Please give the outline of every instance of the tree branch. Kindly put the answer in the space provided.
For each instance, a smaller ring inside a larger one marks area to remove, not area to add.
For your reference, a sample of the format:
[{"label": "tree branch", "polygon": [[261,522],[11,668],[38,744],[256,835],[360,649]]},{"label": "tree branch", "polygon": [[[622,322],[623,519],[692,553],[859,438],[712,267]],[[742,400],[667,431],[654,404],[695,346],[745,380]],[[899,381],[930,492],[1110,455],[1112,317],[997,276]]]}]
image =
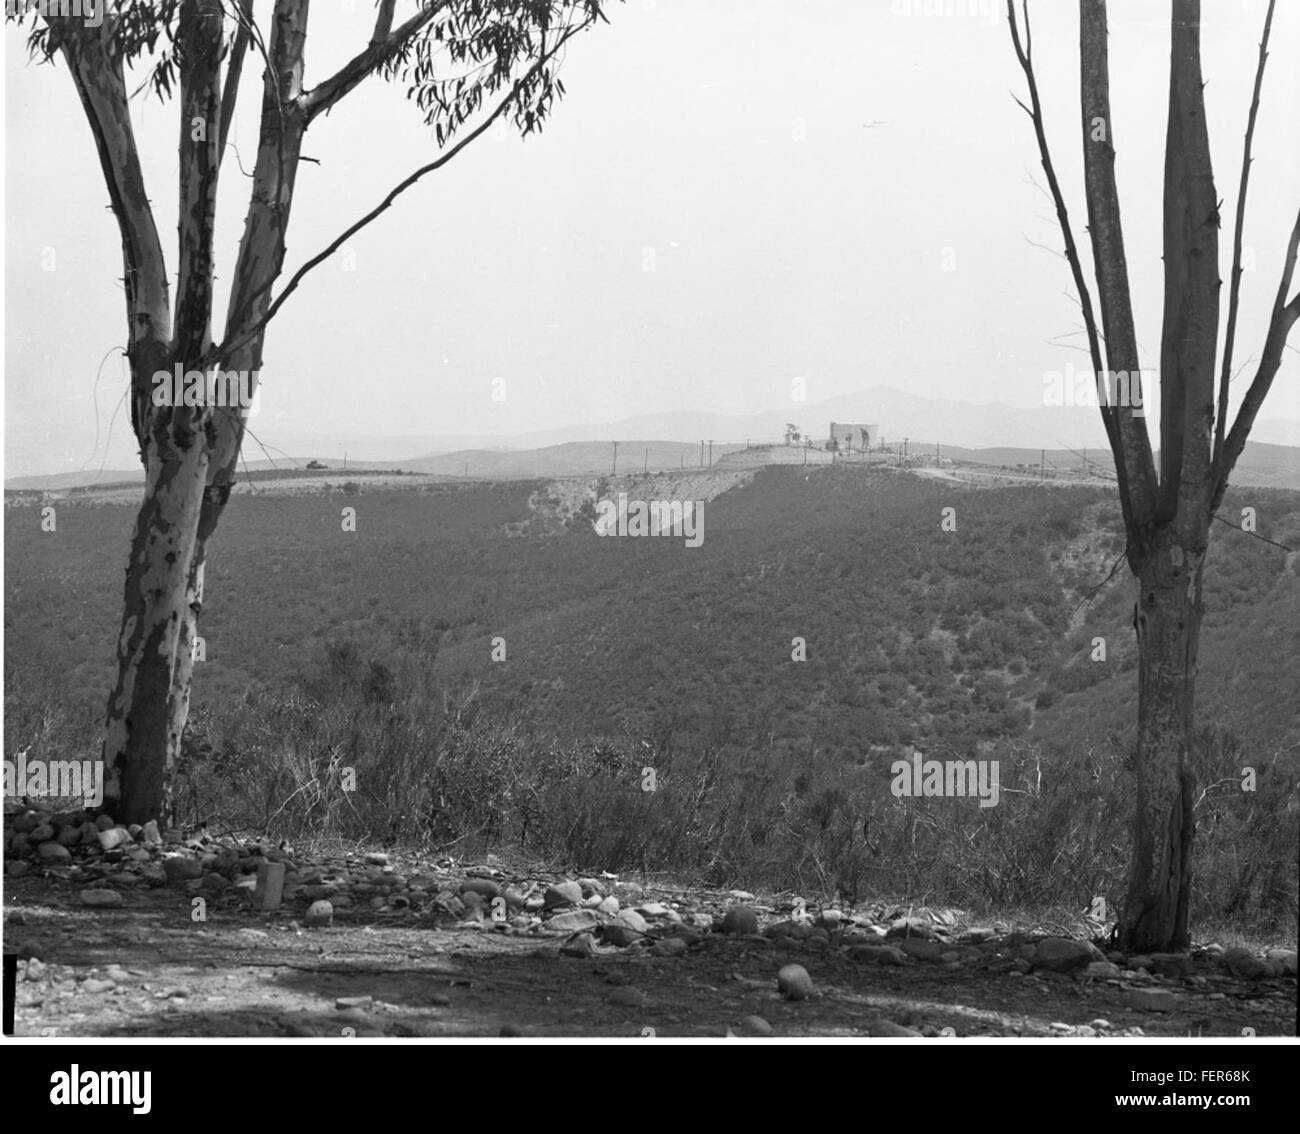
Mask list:
[{"label": "tree branch", "polygon": [[1215,468],[1215,480],[1211,508],[1218,507],[1226,490],[1229,476],[1243,449],[1251,429],[1279,368],[1287,338],[1292,328],[1300,318],[1300,291],[1287,302],[1286,298],[1294,276],[1300,244],[1300,212],[1298,212],[1289,240],[1280,281],[1259,366],[1227,437],[1221,457]]},{"label": "tree branch", "polygon": [[1109,396],[1101,401],[1102,420],[1114,422],[1107,431],[1119,441],[1119,449],[1114,452],[1119,493],[1129,504],[1124,514],[1140,526],[1149,522],[1154,511],[1155,487],[1154,463],[1144,416],[1133,413],[1142,403],[1140,371],[1115,171],[1114,127],[1109,100],[1108,30],[1105,0],[1080,0],[1080,101],[1088,226],[1101,308]]},{"label": "tree branch", "polygon": [[1226,433],[1228,398],[1242,275],[1242,246],[1248,184],[1252,160],[1251,154],[1253,138],[1260,102],[1260,97],[1275,4],[1273,0],[1269,0],[1259,50],[1258,60],[1244,141],[1238,199],[1235,216],[1233,254],[1224,351],[1221,370],[1213,460],[1216,478],[1220,470]]},{"label": "tree branch", "polygon": [[239,24],[232,50],[222,97],[218,141],[218,164],[223,160],[236,105],[244,59],[251,47],[252,0],[237,0],[238,8],[235,17]]},{"label": "tree branch", "polygon": [[389,32],[396,0],[382,0],[369,45],[350,60],[332,76],[302,95],[299,101],[308,126],[320,114],[329,110],[347,94],[390,59],[406,42],[433,20],[448,4],[448,0],[427,0],[428,6],[400,25],[396,31]]},{"label": "tree branch", "polygon": [[225,365],[224,360],[256,336],[275,316],[306,275],[340,248],[347,240],[387,211],[399,196],[425,176],[447,164],[467,146],[488,130],[516,99],[530,78],[555,56],[571,36],[586,26],[584,22],[567,30],[553,47],[540,56],[524,74],[513,83],[510,91],[481,123],[438,158],[420,167],[393,188],[380,203],[346,229],[328,245],[299,268],[290,279],[281,293],[263,314],[235,337],[215,348],[216,365]]},{"label": "tree branch", "polygon": [[176,360],[187,365],[207,348],[211,322],[216,192],[220,165],[219,128],[214,129],[221,114],[220,60],[224,20],[220,0],[183,0],[176,35],[181,77],[180,117],[178,238],[179,248],[178,274],[172,350]]}]

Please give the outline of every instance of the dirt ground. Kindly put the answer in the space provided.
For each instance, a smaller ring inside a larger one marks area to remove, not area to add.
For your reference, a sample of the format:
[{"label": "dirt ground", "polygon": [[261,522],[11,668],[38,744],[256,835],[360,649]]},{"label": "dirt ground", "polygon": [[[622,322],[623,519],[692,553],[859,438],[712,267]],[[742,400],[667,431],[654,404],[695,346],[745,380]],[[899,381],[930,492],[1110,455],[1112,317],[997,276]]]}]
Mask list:
[{"label": "dirt ground", "polygon": [[[625,910],[655,901],[690,923],[716,922],[713,930],[685,931],[686,949],[660,956],[676,922],[663,922],[632,947],[612,947],[534,923],[527,929],[450,917],[434,904],[336,909],[331,927],[305,926],[303,898],[271,912],[257,911],[247,891],[205,897],[205,921],[194,921],[196,885],[132,886],[119,908],[89,908],[81,897],[84,880],[34,875],[5,879],[4,947],[19,956],[15,1029],[18,1035],[83,1036],[451,1037],[670,1036],[721,1037],[742,1031],[745,1017],[762,1016],[775,1037],[902,1035],[902,1027],[930,1036],[1188,1036],[1295,1035],[1297,982],[1291,976],[1246,982],[1223,970],[1212,955],[1193,952],[1191,973],[1175,979],[1134,974],[1119,980],[1091,980],[1057,972],[1004,970],[1002,950],[986,946],[988,962],[943,965],[914,960],[895,966],[861,963],[835,941],[779,939],[717,933],[723,912],[737,899],[715,892],[608,882]],[[804,966],[817,989],[809,1000],[788,1000],[778,992],[776,974],[788,962]],[[466,877],[461,866],[401,863],[407,874],[425,869],[444,893]],[[748,903],[764,926],[788,915],[790,903],[759,896]],[[506,883],[539,893],[549,879],[496,873]],[[1134,1004],[1151,989],[1166,990],[1159,1012]],[[882,924],[897,910],[882,906],[853,914]],[[938,923],[953,922],[951,914],[929,911]]]}]

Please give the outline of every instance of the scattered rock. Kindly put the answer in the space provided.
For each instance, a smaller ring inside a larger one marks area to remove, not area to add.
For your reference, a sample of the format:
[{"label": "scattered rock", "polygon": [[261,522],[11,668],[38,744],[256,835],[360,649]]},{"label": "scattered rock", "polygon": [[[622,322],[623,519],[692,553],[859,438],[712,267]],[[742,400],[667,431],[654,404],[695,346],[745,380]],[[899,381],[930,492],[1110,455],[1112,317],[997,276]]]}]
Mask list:
[{"label": "scattered rock", "polygon": [[103,908],[107,909],[122,908],[124,904],[124,898],[120,892],[110,889],[87,889],[80,892],[79,897],[83,905],[94,908]]},{"label": "scattered rock", "polygon": [[1154,953],[1150,955],[1148,969],[1160,975],[1172,978],[1180,978],[1190,976],[1192,972],[1192,962],[1190,956],[1185,953]]},{"label": "scattered rock", "polygon": [[777,975],[778,988],[782,995],[788,999],[795,1001],[801,1001],[810,998],[814,993],[814,987],[812,979],[805,968],[797,964],[787,964],[780,969]]},{"label": "scattered rock", "polygon": [[1279,968],[1283,974],[1293,977],[1297,977],[1297,950],[1277,948],[1268,950],[1265,958]]},{"label": "scattered rock", "polygon": [[67,847],[52,841],[45,841],[38,846],[38,855],[41,861],[47,864],[58,865],[69,863],[73,857]]},{"label": "scattered rock", "polygon": [[593,957],[598,952],[594,936],[589,932],[580,932],[562,945],[560,951],[562,955],[579,958]]},{"label": "scattered rock", "polygon": [[44,976],[46,969],[46,964],[36,957],[30,957],[26,963],[26,979],[29,981],[35,981],[39,980]]},{"label": "scattered rock", "polygon": [[373,996],[348,996],[336,998],[335,1005],[337,1010],[357,1009],[369,1011],[373,1006]]},{"label": "scattered rock", "polygon": [[1221,959],[1221,963],[1240,979],[1252,981],[1266,979],[1276,974],[1271,962],[1258,957],[1245,948],[1234,948],[1227,951]]},{"label": "scattered rock", "polygon": [[82,982],[80,986],[80,990],[86,993],[95,994],[109,992],[118,986],[111,980],[90,978]]},{"label": "scattered rock", "polygon": [[[750,902],[754,900],[754,894],[741,890],[732,890],[727,895],[736,902]],[[758,1017],[749,1017],[746,1019],[758,1019]]]},{"label": "scattered rock", "polygon": [[548,910],[570,906],[579,906],[582,902],[583,898],[581,886],[576,881],[565,881],[549,885],[544,893],[543,908]]},{"label": "scattered rock", "polygon": [[772,1025],[760,1016],[754,1015],[749,1015],[740,1020],[737,1026],[738,1034],[743,1037],[764,1038],[772,1036],[773,1032]]},{"label": "scattered rock", "polygon": [[332,925],[334,908],[330,901],[322,899],[311,903],[304,918],[305,924],[312,927],[328,927]]},{"label": "scattered rock", "polygon": [[937,941],[913,937],[902,939],[899,947],[904,953],[915,958],[919,961],[937,961],[946,951],[946,947]]},{"label": "scattered rock", "polygon": [[723,933],[728,935],[743,934],[753,934],[758,932],[758,922],[757,917],[753,910],[743,905],[734,905],[727,910],[723,918],[722,925]]},{"label": "scattered rock", "polygon": [[28,873],[31,864],[24,859],[15,859],[6,863],[6,874],[10,877],[16,878],[21,877]]},{"label": "scattered rock", "polygon": [[894,921],[886,933],[886,937],[890,938],[899,937],[910,937],[933,938],[937,935],[928,922],[918,917],[901,917]]},{"label": "scattered rock", "polygon": [[145,845],[152,846],[162,845],[162,837],[156,820],[150,820],[142,826],[141,840]]},{"label": "scattered rock", "polygon": [[851,958],[856,962],[888,965],[902,965],[906,963],[907,955],[900,949],[890,946],[859,945],[852,948],[850,952]]},{"label": "scattered rock", "polygon": [[648,999],[646,994],[633,986],[626,985],[614,989],[607,998],[607,1002],[612,1006],[629,1008],[637,1010],[645,1009]]},{"label": "scattered rock", "polygon": [[687,942],[680,937],[670,937],[657,942],[652,948],[652,954],[659,956],[676,956],[684,954],[688,949]]},{"label": "scattered rock", "polygon": [[204,872],[201,863],[197,860],[184,855],[173,855],[162,859],[162,865],[167,877],[171,881],[197,880],[202,877]]},{"label": "scattered rock", "polygon": [[502,890],[499,884],[491,879],[481,878],[472,878],[466,880],[461,889],[461,897],[468,893],[473,893],[489,902],[502,895]]},{"label": "scattered rock", "polygon": [[593,910],[577,909],[556,914],[544,924],[547,929],[558,932],[570,933],[580,931],[592,930],[599,925],[600,919]]},{"label": "scattered rock", "polygon": [[1120,967],[1109,961],[1092,961],[1081,971],[1084,977],[1095,979],[1119,979],[1121,975]]},{"label": "scattered rock", "polygon": [[1034,949],[1031,962],[1035,967],[1054,972],[1069,972],[1084,967],[1094,960],[1102,960],[1100,952],[1088,942],[1061,937],[1043,939]]},{"label": "scattered rock", "polygon": [[364,860],[365,864],[381,867],[389,864],[389,857],[386,853],[380,852],[370,852],[365,855]]},{"label": "scattered rock", "polygon": [[1126,994],[1126,1002],[1132,1007],[1139,1010],[1162,1012],[1173,1012],[1177,1005],[1177,998],[1173,992],[1162,989],[1130,989]]},{"label": "scattered rock", "polygon": [[95,824],[99,831],[104,831],[113,828],[117,826],[116,822],[110,815],[104,814],[97,817]]}]

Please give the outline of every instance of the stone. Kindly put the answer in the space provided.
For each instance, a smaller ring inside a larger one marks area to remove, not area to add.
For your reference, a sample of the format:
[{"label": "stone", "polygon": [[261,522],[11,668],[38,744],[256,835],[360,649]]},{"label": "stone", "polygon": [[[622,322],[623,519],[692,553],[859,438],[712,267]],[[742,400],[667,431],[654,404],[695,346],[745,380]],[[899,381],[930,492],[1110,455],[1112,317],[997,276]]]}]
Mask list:
[{"label": "stone", "polygon": [[598,912],[611,916],[616,915],[620,909],[620,905],[618,899],[612,895],[604,898],[597,907]]},{"label": "stone", "polygon": [[832,931],[840,927],[843,919],[843,915],[841,911],[832,909],[822,911],[818,920],[819,927]]},{"label": "stone", "polygon": [[49,822],[42,822],[31,831],[29,836],[31,842],[38,844],[53,840],[56,835],[55,829]]},{"label": "stone", "polygon": [[646,918],[661,918],[666,916],[671,912],[664,904],[655,901],[651,901],[635,907],[636,911]]},{"label": "stone", "polygon": [[42,862],[53,865],[69,863],[72,857],[68,848],[56,842],[48,841],[41,843],[38,847],[38,856]]},{"label": "stone", "polygon": [[162,865],[168,879],[172,881],[179,881],[196,880],[202,877],[204,872],[201,863],[197,860],[184,855],[173,855],[162,859]]},{"label": "stone", "polygon": [[850,956],[855,962],[889,965],[904,965],[906,961],[906,954],[900,949],[890,946],[859,945],[851,948]]},{"label": "stone", "polygon": [[752,909],[743,905],[733,905],[726,912],[722,921],[722,932],[727,935],[746,934],[753,934],[758,932],[758,923],[757,916]]},{"label": "stone", "polygon": [[645,934],[649,928],[649,924],[641,914],[631,909],[622,909],[615,915],[615,922],[639,934]]},{"label": "stone", "polygon": [[615,923],[599,927],[600,941],[605,944],[621,948],[629,947],[642,939],[644,935],[622,924]]},{"label": "stone", "polygon": [[776,941],[802,941],[808,938],[811,932],[811,928],[807,923],[785,920],[768,926],[764,931],[764,935]]},{"label": "stone", "polygon": [[1293,977],[1297,977],[1297,951],[1292,949],[1277,948],[1266,951],[1266,959],[1278,967],[1283,974]]},{"label": "stone", "polygon": [[577,881],[582,890],[585,895],[596,895],[603,898],[607,892],[606,886],[598,879],[591,877],[580,877]]},{"label": "stone", "polygon": [[491,879],[481,878],[472,878],[466,880],[461,888],[461,895],[468,893],[473,893],[490,902],[494,899],[502,895],[502,890],[499,884]]},{"label": "stone", "polygon": [[286,870],[283,863],[264,862],[258,865],[254,893],[254,900],[259,909],[268,911],[278,908],[282,902]]},{"label": "stone", "polygon": [[368,1011],[373,1007],[373,997],[368,996],[348,996],[336,998],[335,1005],[337,1010],[358,1009]]},{"label": "stone", "polygon": [[143,825],[141,836],[141,840],[145,845],[152,846],[162,845],[162,837],[156,820],[150,820]]},{"label": "stone", "polygon": [[1126,967],[1132,970],[1143,970],[1148,971],[1152,970],[1153,966],[1152,958],[1143,954],[1138,954],[1128,957],[1125,963]]},{"label": "stone", "polygon": [[994,938],[996,934],[994,929],[987,927],[975,927],[967,930],[964,936],[965,940],[974,944],[978,944],[989,941]]},{"label": "stone", "polygon": [[906,954],[913,957],[919,961],[937,961],[946,951],[946,947],[937,941],[911,937],[902,940],[898,947]]},{"label": "stone", "polygon": [[1161,1012],[1173,1012],[1177,1005],[1177,998],[1173,992],[1162,989],[1130,989],[1126,994],[1126,1002],[1132,1007],[1139,1010]]},{"label": "stone", "polygon": [[70,847],[83,842],[83,830],[81,827],[69,824],[60,829],[58,833],[57,840],[60,844]]},{"label": "stone", "polygon": [[27,861],[23,859],[14,859],[6,863],[6,875],[13,878],[21,877],[28,873],[31,864]]},{"label": "stone", "polygon": [[311,903],[304,918],[305,924],[312,927],[328,927],[332,925],[334,908],[331,902],[324,899],[320,899]]},{"label": "stone", "polygon": [[111,827],[98,829],[97,838],[101,849],[107,852],[118,848],[130,842],[130,837],[125,829],[118,827]]},{"label": "stone", "polygon": [[645,993],[629,984],[614,989],[607,998],[607,1002],[612,1006],[629,1008],[638,1010],[645,1009],[648,999]]},{"label": "stone", "polygon": [[1160,975],[1172,978],[1182,978],[1192,975],[1192,962],[1190,956],[1185,953],[1154,953],[1150,955],[1148,969]]},{"label": "stone", "polygon": [[567,880],[547,886],[544,896],[543,909],[552,909],[580,905],[583,900],[581,886],[576,882]]},{"label": "stone", "polygon": [[758,1015],[749,1015],[740,1020],[737,1026],[738,1034],[743,1037],[754,1038],[764,1038],[772,1036],[773,1029],[770,1023]]},{"label": "stone", "polygon": [[678,956],[687,952],[688,948],[687,942],[680,937],[670,937],[659,941],[652,947],[651,951],[654,955],[663,957]]},{"label": "stone", "polygon": [[99,831],[103,831],[117,826],[116,821],[110,816],[106,814],[102,814],[95,819],[95,824]]},{"label": "stone", "polygon": [[1240,979],[1252,981],[1263,979],[1276,975],[1272,963],[1259,957],[1244,948],[1234,948],[1227,951],[1221,959],[1221,964]]},{"label": "stone", "polygon": [[378,866],[382,867],[389,864],[389,857],[386,853],[380,852],[370,852],[365,855],[364,861],[367,865]]},{"label": "stone", "polygon": [[1035,967],[1055,972],[1069,972],[1084,967],[1092,961],[1102,959],[1098,951],[1090,943],[1069,938],[1057,937],[1044,939],[1038,943],[1033,952],[1032,963]]},{"label": "stone", "polygon": [[785,998],[795,1001],[807,1000],[815,993],[812,979],[805,968],[797,964],[787,964],[780,969],[777,975],[778,989]]},{"label": "stone", "polygon": [[214,871],[206,874],[202,879],[201,888],[206,891],[213,892],[220,892],[230,888],[233,885],[230,880],[223,875]]},{"label": "stone", "polygon": [[580,932],[562,946],[560,950],[562,955],[580,958],[594,956],[597,952],[596,942],[591,932]]},{"label": "stone", "polygon": [[124,898],[120,892],[110,889],[85,889],[80,892],[79,897],[82,904],[92,908],[115,909],[124,907]]},{"label": "stone", "polygon": [[545,922],[545,927],[551,931],[568,933],[591,930],[599,926],[599,917],[594,911],[578,909],[558,913]]},{"label": "stone", "polygon": [[7,825],[14,831],[19,833],[28,834],[35,830],[40,821],[36,813],[29,811],[7,819]]},{"label": "stone", "polygon": [[914,917],[903,917],[895,920],[886,933],[886,937],[911,937],[932,938],[936,936],[935,932],[928,922],[920,918]]},{"label": "stone", "polygon": [[1092,961],[1082,971],[1082,975],[1087,978],[1098,979],[1113,979],[1118,980],[1121,976],[1121,971],[1119,967],[1110,961]]},{"label": "stone", "polygon": [[32,957],[26,960],[26,968],[25,979],[29,981],[36,981],[41,979],[45,974],[47,965],[38,958]]},{"label": "stone", "polygon": [[79,987],[82,992],[93,994],[109,992],[118,987],[113,980],[90,978],[82,982]]}]

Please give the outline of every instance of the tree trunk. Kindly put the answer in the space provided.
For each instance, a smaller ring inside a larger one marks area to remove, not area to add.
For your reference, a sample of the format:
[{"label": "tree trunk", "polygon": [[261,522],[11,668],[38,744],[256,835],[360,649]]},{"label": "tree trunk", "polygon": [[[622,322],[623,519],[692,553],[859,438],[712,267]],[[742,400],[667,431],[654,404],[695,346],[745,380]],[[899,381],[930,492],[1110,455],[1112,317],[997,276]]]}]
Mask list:
[{"label": "tree trunk", "polygon": [[1139,693],[1138,728],[1132,767],[1135,783],[1136,810],[1133,847],[1123,914],[1120,923],[1120,948],[1135,952],[1180,950],[1189,945],[1188,926],[1194,822],[1194,776],[1190,765],[1199,631],[1202,614],[1201,585],[1205,541],[1193,548],[1182,546],[1170,528],[1158,532],[1151,550],[1138,566],[1140,592],[1133,619],[1139,647]]},{"label": "tree trunk", "polygon": [[204,434],[187,429],[189,410],[175,410],[170,429],[160,429],[155,435],[162,443],[149,445],[144,498],[137,517],[126,575],[123,610],[117,650],[118,675],[108,703],[104,749],[105,783],[104,810],[122,823],[140,823],[163,817],[168,776],[178,755],[188,711],[195,631],[202,598],[202,556],[198,537],[210,456]]}]

